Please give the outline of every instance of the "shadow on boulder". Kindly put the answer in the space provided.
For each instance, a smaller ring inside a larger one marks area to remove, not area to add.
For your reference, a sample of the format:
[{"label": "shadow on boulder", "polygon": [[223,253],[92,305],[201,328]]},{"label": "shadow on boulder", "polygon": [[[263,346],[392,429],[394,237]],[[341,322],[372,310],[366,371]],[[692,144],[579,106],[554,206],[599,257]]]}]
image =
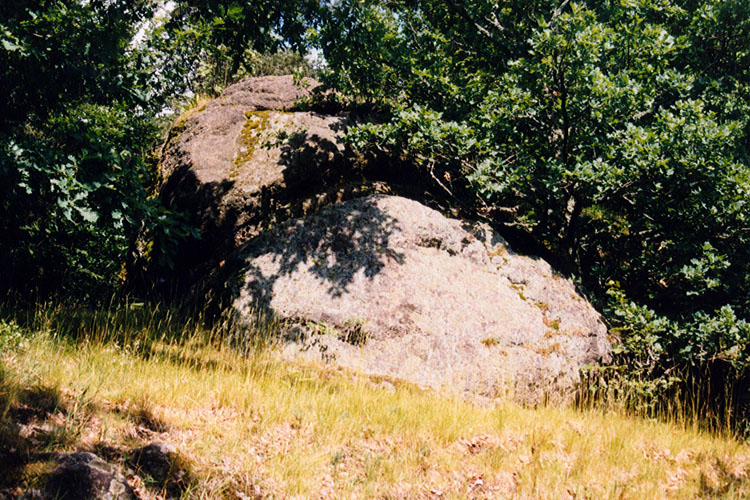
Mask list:
[{"label": "shadow on boulder", "polygon": [[397,220],[380,209],[377,204],[378,197],[373,197],[356,200],[357,207],[354,211],[336,204],[323,208],[316,217],[324,223],[310,224],[302,220],[291,221],[254,239],[238,252],[229,268],[235,277],[229,280],[233,298],[241,294],[252,297],[252,307],[257,311],[272,311],[271,303],[274,292],[274,285],[279,278],[290,275],[302,266],[326,285],[328,294],[334,297],[341,297],[359,272],[366,278],[371,279],[383,269],[387,260],[403,263],[403,255],[391,249],[390,238],[401,230]]}]

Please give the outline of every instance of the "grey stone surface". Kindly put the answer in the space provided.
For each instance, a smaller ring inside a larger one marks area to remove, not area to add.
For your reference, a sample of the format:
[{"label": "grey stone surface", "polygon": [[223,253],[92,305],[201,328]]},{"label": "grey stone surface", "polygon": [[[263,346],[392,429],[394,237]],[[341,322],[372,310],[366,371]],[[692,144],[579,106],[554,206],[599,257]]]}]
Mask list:
[{"label": "grey stone surface", "polygon": [[[227,256],[236,247],[292,213],[302,213],[305,207],[297,207],[309,197],[308,204],[315,204],[315,197],[339,180],[345,163],[344,148],[339,135],[347,123],[346,117],[325,115],[306,111],[293,111],[295,103],[309,93],[307,89],[295,86],[291,76],[246,79],[226,89],[222,96],[188,113],[177,121],[162,152],[160,196],[168,208],[189,214],[189,223],[198,229],[202,237],[182,253],[185,261],[181,267],[185,271],[208,260],[210,268]],[[278,132],[287,134],[287,140],[280,140]],[[308,88],[316,84],[309,80]]]},{"label": "grey stone surface", "polygon": [[188,474],[175,447],[166,443],[154,442],[132,451],[129,465],[138,472],[149,476],[163,489],[178,498],[186,488],[189,480]]},{"label": "grey stone surface", "polygon": [[235,288],[234,310],[248,322],[265,310],[289,321],[290,343],[282,351],[287,358],[310,357],[328,360],[366,373],[396,377],[435,388],[493,396],[505,395],[530,404],[568,398],[579,379],[579,369],[586,364],[609,360],[611,349],[606,329],[595,310],[576,291],[571,281],[555,274],[546,262],[515,254],[502,239],[488,227],[448,218],[417,202],[396,196],[374,195],[322,208],[316,215],[291,221],[250,241],[238,254],[241,270]]},{"label": "grey stone surface", "polygon": [[153,478],[158,482],[164,482],[177,470],[177,451],[173,446],[163,443],[155,442],[133,451],[132,456],[129,462],[131,466],[147,474]]},{"label": "grey stone surface", "polygon": [[61,463],[50,475],[45,488],[45,497],[50,498],[72,500],[136,500],[136,496],[117,467],[104,461],[92,453],[80,452],[79,453],[61,454],[56,459]]}]

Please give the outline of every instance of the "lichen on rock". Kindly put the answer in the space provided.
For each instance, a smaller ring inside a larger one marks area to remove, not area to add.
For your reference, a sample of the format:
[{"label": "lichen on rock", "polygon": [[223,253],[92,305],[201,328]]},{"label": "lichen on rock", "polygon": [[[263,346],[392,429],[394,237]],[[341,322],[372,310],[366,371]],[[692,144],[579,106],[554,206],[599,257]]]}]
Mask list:
[{"label": "lichen on rock", "polygon": [[272,112],[269,110],[262,110],[258,111],[245,111],[246,121],[242,128],[238,141],[238,149],[234,164],[236,168],[230,171],[230,177],[235,178],[238,173],[238,169],[252,158],[256,149],[261,143],[264,133],[267,129]]}]

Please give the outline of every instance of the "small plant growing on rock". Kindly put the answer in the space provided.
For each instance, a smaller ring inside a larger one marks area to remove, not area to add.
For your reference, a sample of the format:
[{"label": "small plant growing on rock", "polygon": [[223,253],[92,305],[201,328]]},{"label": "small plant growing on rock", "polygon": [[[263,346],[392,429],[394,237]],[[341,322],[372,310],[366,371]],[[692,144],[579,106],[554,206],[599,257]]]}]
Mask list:
[{"label": "small plant growing on rock", "polygon": [[307,321],[306,327],[315,335],[329,335],[338,336],[338,331],[332,326],[325,322],[318,323],[311,321]]},{"label": "small plant growing on rock", "polygon": [[491,347],[497,346],[499,344],[499,340],[497,338],[493,337],[489,337],[481,340],[481,343],[488,348]]},{"label": "small plant growing on rock", "polygon": [[544,325],[556,331],[559,331],[560,327],[560,320],[559,318],[552,320],[551,320],[545,316],[543,320]]},{"label": "small plant growing on rock", "polygon": [[343,340],[353,345],[360,346],[366,344],[369,336],[369,332],[366,327],[366,322],[358,318],[346,320],[345,325]]},{"label": "small plant growing on rock", "polygon": [[548,302],[544,301],[534,301],[535,305],[544,313],[545,313],[549,312],[550,308],[550,304]]}]

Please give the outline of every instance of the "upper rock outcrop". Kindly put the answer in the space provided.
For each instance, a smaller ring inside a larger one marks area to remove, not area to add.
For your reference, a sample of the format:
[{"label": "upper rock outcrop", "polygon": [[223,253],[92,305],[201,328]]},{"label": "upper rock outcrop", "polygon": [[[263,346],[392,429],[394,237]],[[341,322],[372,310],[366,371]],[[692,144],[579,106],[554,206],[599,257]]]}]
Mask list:
[{"label": "upper rock outcrop", "polygon": [[[249,78],[227,88],[221,97],[191,111],[177,121],[164,148],[161,166],[162,185],[159,192],[168,207],[190,214],[190,223],[199,229],[202,237],[182,253],[179,269],[186,273],[205,262],[209,268],[224,258],[236,247],[275,223],[326,202],[319,199],[342,194],[327,192],[329,188],[340,182],[344,168],[344,149],[339,137],[347,122],[346,116],[330,116],[307,111],[295,111],[295,105],[310,92],[295,85],[291,76]],[[316,84],[313,80],[304,82],[307,88]]]}]

